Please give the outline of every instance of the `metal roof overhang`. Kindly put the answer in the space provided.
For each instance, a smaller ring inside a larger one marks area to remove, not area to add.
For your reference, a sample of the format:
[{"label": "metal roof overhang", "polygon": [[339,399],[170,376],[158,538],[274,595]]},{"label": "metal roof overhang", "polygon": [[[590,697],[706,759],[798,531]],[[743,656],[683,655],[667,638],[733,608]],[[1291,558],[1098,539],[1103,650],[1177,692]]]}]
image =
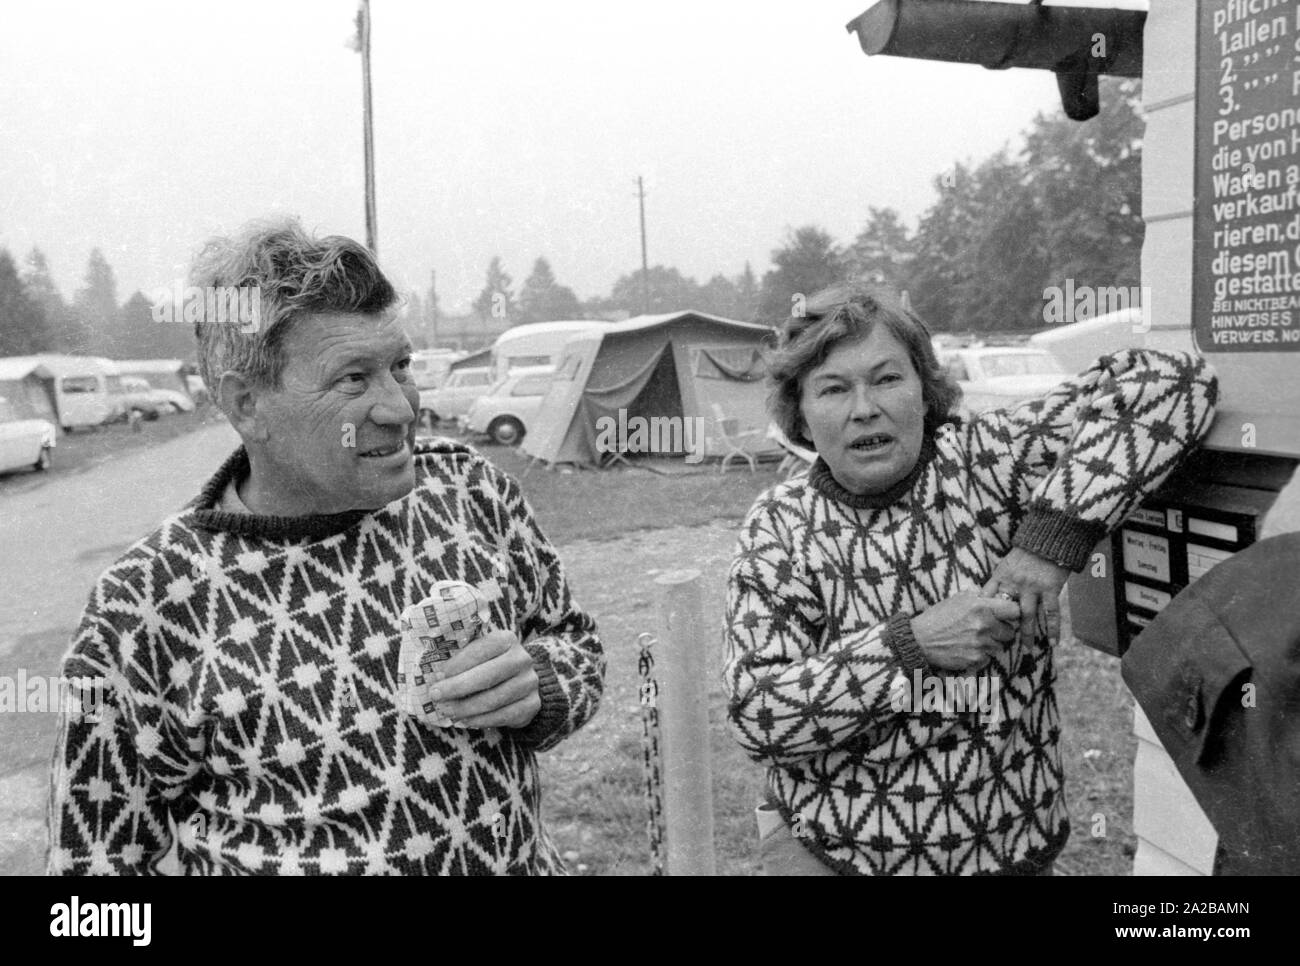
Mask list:
[{"label": "metal roof overhang", "polygon": [[[1101,73],[1138,78],[1142,72],[1145,10],[986,2],[982,0],[881,0],[846,25],[868,56],[877,54],[981,65],[990,69],[1024,68],[1052,70],[1056,75],[1063,107],[1069,118],[1082,121],[1097,115],[1099,108],[1098,77]],[[1095,56],[1099,36],[1104,39],[1104,54]]]}]

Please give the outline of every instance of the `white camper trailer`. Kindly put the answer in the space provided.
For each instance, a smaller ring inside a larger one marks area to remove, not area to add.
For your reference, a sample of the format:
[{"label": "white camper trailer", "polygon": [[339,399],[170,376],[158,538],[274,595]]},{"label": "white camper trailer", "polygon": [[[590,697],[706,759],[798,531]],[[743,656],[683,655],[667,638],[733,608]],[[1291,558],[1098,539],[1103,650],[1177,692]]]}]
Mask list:
[{"label": "white camper trailer", "polygon": [[556,366],[569,338],[586,333],[605,329],[609,324],[598,321],[579,320],[546,322],[516,326],[501,334],[493,344],[491,368],[493,385],[504,378],[511,369],[523,366],[531,367]]}]

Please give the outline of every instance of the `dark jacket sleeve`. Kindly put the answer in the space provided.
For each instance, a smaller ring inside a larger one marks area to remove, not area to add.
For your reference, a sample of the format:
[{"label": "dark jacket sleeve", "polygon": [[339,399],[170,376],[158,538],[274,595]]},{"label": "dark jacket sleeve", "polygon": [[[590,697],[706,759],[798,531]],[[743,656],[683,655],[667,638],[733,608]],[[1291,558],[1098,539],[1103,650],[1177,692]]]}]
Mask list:
[{"label": "dark jacket sleeve", "polygon": [[1300,759],[1294,752],[1300,745],[1300,611],[1288,604],[1300,582],[1300,532],[1266,539],[1232,556],[1178,595],[1137,638],[1122,659],[1122,674],[1167,752],[1221,838],[1216,874],[1300,874]]}]

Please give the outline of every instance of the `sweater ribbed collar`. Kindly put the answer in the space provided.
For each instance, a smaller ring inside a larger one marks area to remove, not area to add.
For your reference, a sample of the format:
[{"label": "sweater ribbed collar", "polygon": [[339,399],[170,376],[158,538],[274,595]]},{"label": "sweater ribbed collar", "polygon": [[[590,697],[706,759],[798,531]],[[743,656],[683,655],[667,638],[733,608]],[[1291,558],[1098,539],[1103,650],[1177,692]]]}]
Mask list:
[{"label": "sweater ribbed collar", "polygon": [[236,513],[218,509],[224,491],[229,484],[247,477],[250,467],[246,449],[240,445],[202,488],[198,498],[190,504],[192,523],[203,529],[274,541],[320,540],[344,531],[355,525],[372,510],[353,510],[337,514],[290,516]]},{"label": "sweater ribbed collar", "polygon": [[876,509],[888,507],[898,502],[908,495],[935,453],[934,441],[928,435],[923,438],[922,445],[917,461],[908,475],[884,492],[876,494],[856,494],[843,487],[834,477],[825,461],[819,456],[809,471],[808,479],[811,486],[825,496],[851,507],[861,509]]}]

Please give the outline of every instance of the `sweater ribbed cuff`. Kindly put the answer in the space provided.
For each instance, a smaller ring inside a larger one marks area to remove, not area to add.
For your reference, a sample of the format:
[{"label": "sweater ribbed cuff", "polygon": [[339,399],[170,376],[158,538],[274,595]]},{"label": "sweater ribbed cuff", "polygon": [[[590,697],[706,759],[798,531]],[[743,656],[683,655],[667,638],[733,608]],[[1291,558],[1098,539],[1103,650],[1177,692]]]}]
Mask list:
[{"label": "sweater ribbed cuff", "polygon": [[927,669],[929,665],[913,633],[909,615],[896,614],[887,621],[886,642],[906,670]]},{"label": "sweater ribbed cuff", "polygon": [[527,744],[534,747],[541,745],[557,730],[564,725],[568,717],[568,702],[563,689],[545,651],[541,646],[531,643],[524,646],[532,657],[535,671],[538,677],[538,692],[541,699],[541,706],[536,716],[527,726],[516,731],[517,737]]},{"label": "sweater ribbed cuff", "polygon": [[1021,522],[1011,544],[1078,573],[1084,569],[1096,544],[1106,536],[1107,529],[1104,523],[1096,521],[1083,521],[1056,510],[1045,508],[1032,508]]}]

